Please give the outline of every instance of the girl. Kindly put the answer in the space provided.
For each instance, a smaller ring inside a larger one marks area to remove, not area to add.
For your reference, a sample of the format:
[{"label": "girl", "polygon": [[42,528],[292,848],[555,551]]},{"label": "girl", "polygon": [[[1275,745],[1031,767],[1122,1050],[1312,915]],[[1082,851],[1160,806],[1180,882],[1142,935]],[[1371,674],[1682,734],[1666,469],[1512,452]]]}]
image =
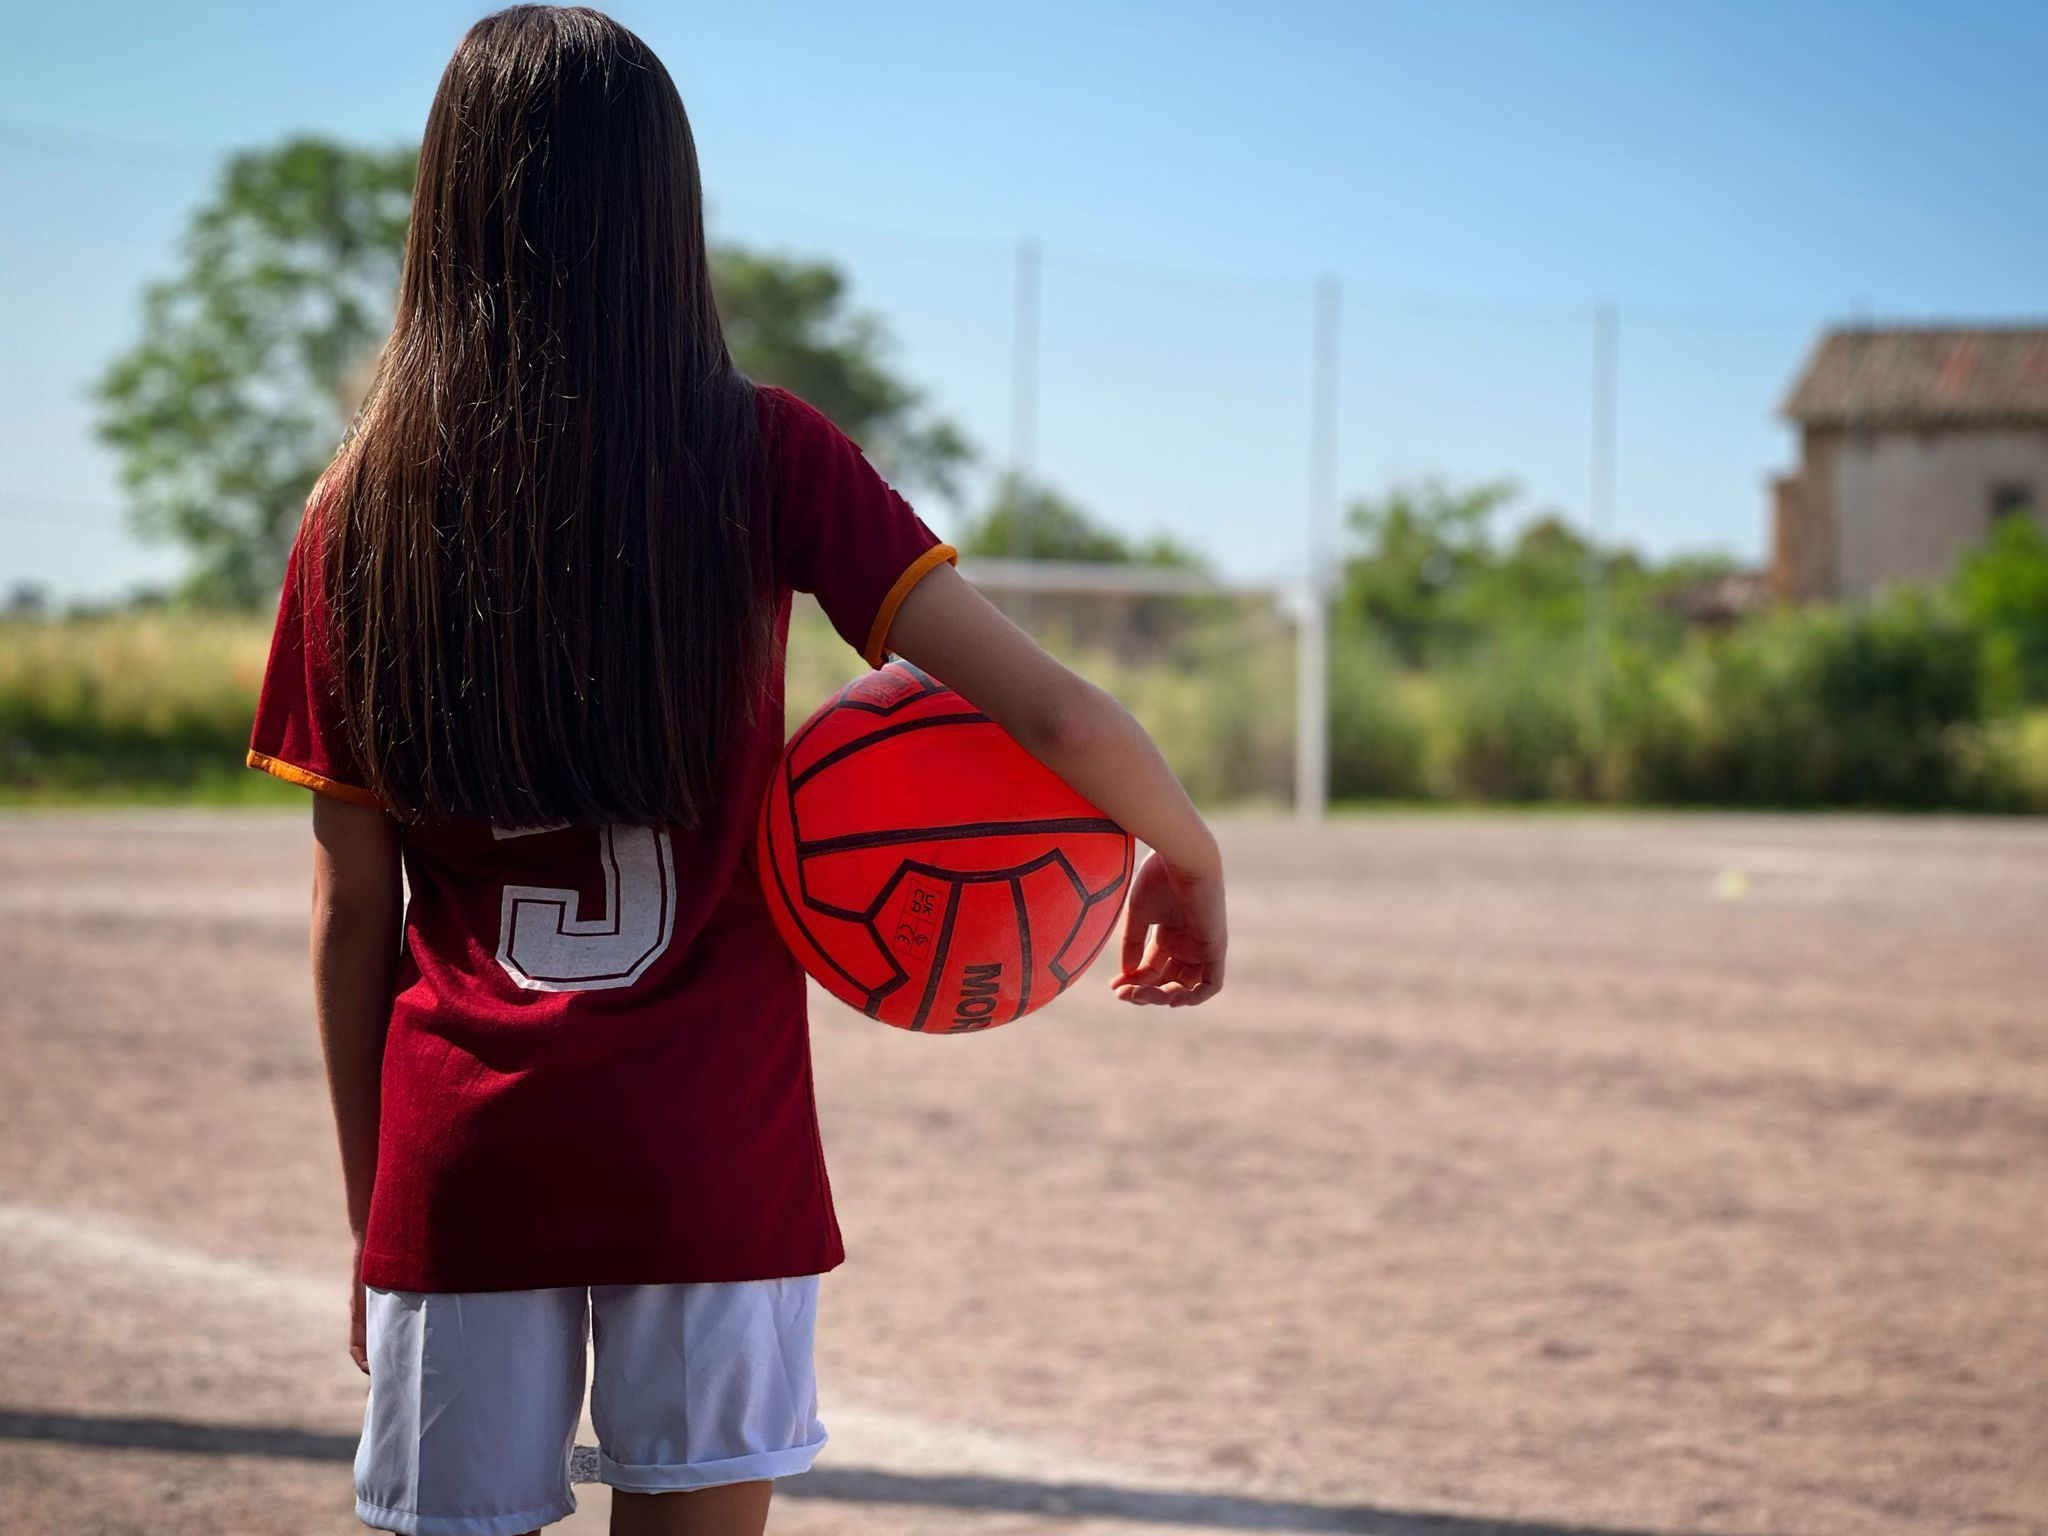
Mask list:
[{"label": "girl", "polygon": [[792,395],[751,385],[732,365],[711,296],[696,155],[681,101],[661,64],[636,36],[595,12],[534,6],[492,15],[463,38],[439,85],[424,136],[396,321],[357,428],[312,497],[287,576],[249,762],[316,791],[312,968],[356,1252],[349,1350],[371,1383],[355,1477],[360,1518],[390,1531],[472,1536],[529,1531],[573,1510],[566,1463],[594,1343],[593,1413],[618,1533],[760,1533],[773,1478],[805,1470],[820,1450],[811,1349],[817,1278],[842,1260],[814,1113],[802,974],[777,939],[750,865],[750,827],[782,743],[782,657],[792,589],[809,592],[871,665],[896,651],[951,685],[1156,851],[1134,880],[1115,993],[1131,1003],[1187,1005],[1211,998],[1223,981],[1224,907],[1217,845],[1150,741],[1121,707],[1050,660],[955,575],[952,556],[827,419]]}]

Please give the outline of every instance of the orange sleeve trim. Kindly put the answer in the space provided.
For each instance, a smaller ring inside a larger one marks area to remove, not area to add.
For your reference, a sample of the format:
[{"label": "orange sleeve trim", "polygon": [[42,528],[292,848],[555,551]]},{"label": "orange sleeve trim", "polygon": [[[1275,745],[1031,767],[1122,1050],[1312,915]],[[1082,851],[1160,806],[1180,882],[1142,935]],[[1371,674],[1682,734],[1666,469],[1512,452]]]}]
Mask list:
[{"label": "orange sleeve trim", "polygon": [[880,668],[886,658],[888,637],[898,610],[914,588],[922,579],[941,564],[958,564],[958,551],[950,545],[938,544],[927,550],[901,573],[884,598],[872,623],[862,655],[870,668]]},{"label": "orange sleeve trim", "polygon": [[373,809],[384,809],[382,801],[370,791],[357,786],[345,784],[251,749],[246,756],[247,765],[286,781],[339,800]]}]

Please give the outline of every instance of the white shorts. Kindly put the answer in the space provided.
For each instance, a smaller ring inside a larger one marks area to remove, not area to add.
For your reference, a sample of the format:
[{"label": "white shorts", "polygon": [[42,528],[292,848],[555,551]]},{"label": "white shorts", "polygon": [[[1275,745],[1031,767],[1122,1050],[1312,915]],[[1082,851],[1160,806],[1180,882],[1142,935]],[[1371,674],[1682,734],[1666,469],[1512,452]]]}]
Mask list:
[{"label": "white shorts", "polygon": [[619,1490],[660,1493],[781,1477],[808,1470],[826,1440],[817,1418],[813,1347],[818,1277],[738,1283],[461,1293],[367,1292],[370,1391],[355,1469],[358,1517],[371,1527],[418,1536],[511,1536],[565,1517],[575,1509],[568,1466],[582,1407],[586,1374],[585,1334],[594,1344],[591,1402],[602,1481]]}]

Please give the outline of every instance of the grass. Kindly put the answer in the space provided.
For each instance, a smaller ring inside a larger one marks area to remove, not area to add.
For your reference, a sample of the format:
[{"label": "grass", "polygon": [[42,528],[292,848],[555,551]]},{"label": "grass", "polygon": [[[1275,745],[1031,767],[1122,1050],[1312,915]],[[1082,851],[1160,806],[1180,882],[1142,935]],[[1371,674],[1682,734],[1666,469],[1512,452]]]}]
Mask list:
[{"label": "grass", "polygon": [[[180,804],[270,807],[302,803],[306,792],[243,766],[270,636],[269,623],[253,616],[190,615],[169,611],[51,622],[0,620],[0,806],[47,807]],[[787,694],[791,725],[862,669],[860,660],[836,638],[817,606],[805,600],[793,613]]]},{"label": "grass", "polygon": [[28,811],[170,806],[267,809],[285,809],[306,804],[307,790],[239,765],[231,771],[209,772],[183,780],[102,778],[97,781],[0,785],[0,808]]},{"label": "grass", "polygon": [[262,794],[239,783],[257,778],[241,766],[269,636],[262,624],[244,619],[144,614],[92,620],[0,623],[0,798],[10,803],[98,803],[138,799],[244,803]]},{"label": "grass", "polygon": [[[303,792],[242,766],[270,632],[262,619],[158,613],[51,622],[0,621],[0,806],[175,804],[269,806],[303,803]],[[1676,802],[1702,807],[1717,797],[1709,791],[1659,792],[1648,781],[1603,773],[1573,723],[1569,677],[1494,675],[1491,667],[1425,674],[1397,671],[1355,646],[1333,657],[1332,780],[1340,806],[1360,813],[1495,808],[1570,814]],[[1122,658],[1103,640],[1050,637],[1055,649],[1132,707],[1200,802],[1253,809],[1285,807],[1292,781],[1293,695],[1291,646],[1285,634],[1242,623]],[[1970,726],[1964,757],[1972,777],[1999,785],[1998,793],[1956,800],[1958,806],[2048,812],[2048,710]],[[791,727],[862,667],[813,603],[801,599],[792,617],[786,695]],[[1721,719],[1704,698],[1687,698],[1695,728],[1663,749],[1668,760],[1684,766],[1701,761],[1698,724]],[[1741,796],[1749,809],[1770,809],[1768,795]]]}]

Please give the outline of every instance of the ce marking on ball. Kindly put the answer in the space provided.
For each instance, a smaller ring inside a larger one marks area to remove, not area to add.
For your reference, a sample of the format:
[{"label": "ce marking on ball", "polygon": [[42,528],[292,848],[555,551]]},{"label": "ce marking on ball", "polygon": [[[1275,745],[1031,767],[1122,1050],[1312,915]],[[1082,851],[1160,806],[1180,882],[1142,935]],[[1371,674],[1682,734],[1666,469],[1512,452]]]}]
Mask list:
[{"label": "ce marking on ball", "polygon": [[893,937],[898,946],[913,954],[923,953],[932,942],[932,926],[938,903],[938,893],[918,879],[912,879],[908,885],[903,902],[899,909]]}]

